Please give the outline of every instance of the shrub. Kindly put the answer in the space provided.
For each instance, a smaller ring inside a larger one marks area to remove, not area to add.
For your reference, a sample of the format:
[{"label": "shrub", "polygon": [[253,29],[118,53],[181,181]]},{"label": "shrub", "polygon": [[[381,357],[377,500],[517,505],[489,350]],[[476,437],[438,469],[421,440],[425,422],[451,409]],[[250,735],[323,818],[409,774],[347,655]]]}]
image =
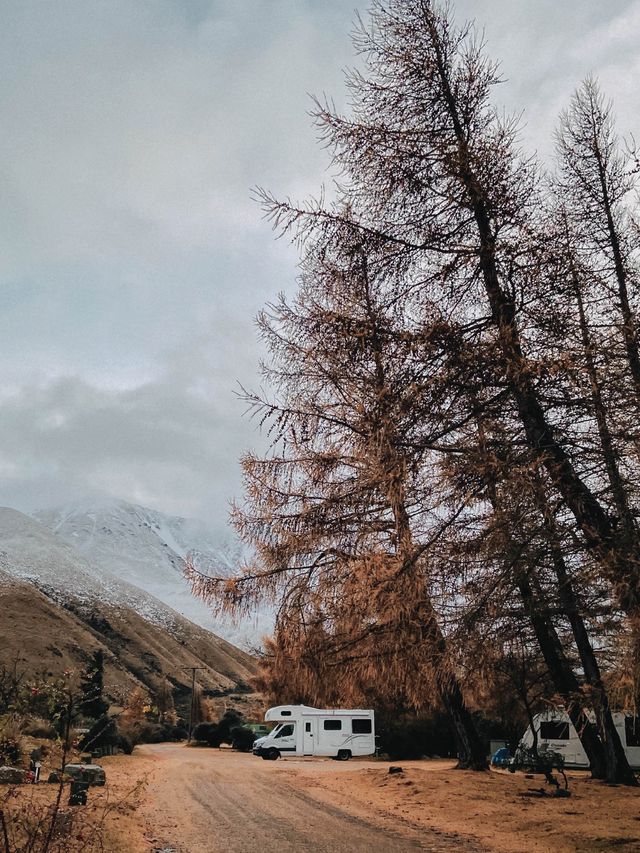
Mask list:
[{"label": "shrub", "polygon": [[250,752],[256,737],[252,730],[244,726],[237,726],[231,729],[232,747],[237,750],[243,752]]},{"label": "shrub", "polygon": [[53,740],[57,738],[57,733],[55,727],[48,721],[41,719],[33,719],[28,721],[27,721],[22,730],[25,735],[36,738]]},{"label": "shrub", "polygon": [[13,765],[19,763],[22,753],[22,739],[20,726],[18,720],[11,716],[6,716],[0,720],[0,763]]},{"label": "shrub", "polygon": [[222,741],[220,729],[217,723],[200,723],[193,729],[193,737],[196,742],[205,743],[209,746],[215,747],[219,747]]},{"label": "shrub", "polygon": [[99,749],[108,746],[117,746],[119,738],[117,730],[117,725],[115,719],[106,715],[104,715],[94,723],[86,734],[82,738],[79,743],[79,749],[82,751]]},{"label": "shrub", "polygon": [[378,739],[380,751],[385,754],[392,760],[403,760],[418,759],[425,756],[454,756],[456,752],[455,743],[445,718],[440,716],[436,716],[432,718],[412,717],[405,717],[382,720],[378,727]]},{"label": "shrub", "polygon": [[188,730],[182,726],[177,725],[172,728],[172,735],[171,740],[176,741],[180,741],[188,739]]},{"label": "shrub", "polygon": [[220,743],[232,744],[232,729],[243,725],[244,721],[242,714],[232,709],[225,711],[225,712],[218,724],[218,734],[220,738]]},{"label": "shrub", "polygon": [[119,748],[123,750],[124,754],[128,755],[132,755],[135,745],[131,739],[131,738],[126,735],[122,734],[119,737],[118,744]]}]

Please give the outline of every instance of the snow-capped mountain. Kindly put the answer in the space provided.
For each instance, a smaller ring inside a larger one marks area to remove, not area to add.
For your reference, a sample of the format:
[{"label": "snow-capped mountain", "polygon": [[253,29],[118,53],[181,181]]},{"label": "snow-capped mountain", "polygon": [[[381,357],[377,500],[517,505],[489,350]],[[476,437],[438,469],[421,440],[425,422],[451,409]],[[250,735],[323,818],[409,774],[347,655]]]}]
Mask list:
[{"label": "snow-capped mountain", "polygon": [[71,597],[81,605],[99,601],[109,605],[130,607],[145,617],[159,624],[172,617],[167,607],[137,586],[131,585],[107,571],[98,571],[79,553],[62,539],[54,535],[43,525],[14,509],[2,507],[0,511],[0,570],[13,577],[34,583],[54,599],[63,599]]},{"label": "snow-capped mountain", "polygon": [[272,626],[272,615],[266,610],[236,624],[230,619],[212,615],[210,608],[192,595],[182,570],[184,558],[191,557],[196,565],[216,574],[231,574],[242,558],[241,544],[231,538],[221,542],[202,522],[168,515],[155,510],[114,499],[101,499],[75,503],[34,513],[34,517],[84,556],[93,567],[149,594],[168,605],[191,621],[244,648],[255,648]]},{"label": "snow-capped mountain", "polygon": [[214,634],[191,622],[146,591],[95,565],[57,535],[36,520],[11,508],[0,509],[0,664],[9,665],[18,658],[34,670],[58,674],[67,669],[77,670],[86,665],[88,652],[100,648],[106,653],[110,683],[125,693],[136,683],[154,691],[165,677],[175,685],[188,685],[188,667],[198,666],[200,684],[212,691],[230,693],[241,684],[243,691],[255,668],[255,663],[247,654]]}]

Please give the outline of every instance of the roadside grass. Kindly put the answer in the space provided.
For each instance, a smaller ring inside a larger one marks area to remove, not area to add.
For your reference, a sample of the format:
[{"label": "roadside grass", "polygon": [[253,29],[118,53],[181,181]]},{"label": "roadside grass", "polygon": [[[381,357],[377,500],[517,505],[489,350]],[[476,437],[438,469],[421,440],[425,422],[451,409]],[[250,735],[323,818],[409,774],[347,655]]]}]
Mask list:
[{"label": "roadside grass", "polygon": [[89,787],[87,806],[72,806],[68,804],[70,788],[69,783],[63,786],[59,807],[55,806],[59,791],[59,785],[43,783],[36,785],[0,786],[0,853],[130,853],[137,849],[133,840],[138,833],[136,814],[146,786],[146,778],[142,777],[134,781],[120,773],[115,780],[107,781],[105,787]]},{"label": "roadside grass", "polygon": [[[334,803],[344,802],[360,814],[397,820],[413,827],[419,826],[476,840],[488,849],[497,853],[596,853],[612,850],[640,851],[640,790],[608,785],[592,780],[586,772],[568,771],[570,798],[553,798],[543,776],[502,771],[479,773],[456,770],[452,761],[423,761],[393,762],[403,767],[403,772],[389,775],[388,766],[332,769],[313,774],[311,793]],[[291,767],[292,772],[310,779],[311,767]]]}]

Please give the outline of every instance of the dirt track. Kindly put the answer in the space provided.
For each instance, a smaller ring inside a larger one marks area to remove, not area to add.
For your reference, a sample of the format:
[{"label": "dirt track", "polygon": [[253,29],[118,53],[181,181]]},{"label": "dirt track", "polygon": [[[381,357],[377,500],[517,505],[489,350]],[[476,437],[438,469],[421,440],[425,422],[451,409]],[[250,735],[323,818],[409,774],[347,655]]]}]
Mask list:
[{"label": "dirt track", "polygon": [[277,762],[264,762],[252,756],[227,751],[188,749],[183,746],[164,744],[140,748],[140,753],[153,761],[154,766],[142,815],[145,819],[150,850],[172,853],[294,853],[313,850],[322,853],[400,853],[407,851],[424,850],[436,852],[472,850],[459,840],[443,838],[440,834],[403,825],[374,825],[366,816],[353,811],[350,803],[327,802],[321,791],[314,791],[314,780],[341,767],[352,769],[356,762],[339,763],[328,761],[291,759]]}]

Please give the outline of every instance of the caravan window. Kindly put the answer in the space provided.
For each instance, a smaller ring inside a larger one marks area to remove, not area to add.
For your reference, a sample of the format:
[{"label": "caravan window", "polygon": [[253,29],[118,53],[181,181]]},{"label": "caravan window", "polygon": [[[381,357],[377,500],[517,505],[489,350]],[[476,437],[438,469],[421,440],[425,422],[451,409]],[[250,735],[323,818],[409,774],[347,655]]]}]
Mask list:
[{"label": "caravan window", "polygon": [[569,723],[560,721],[542,721],[540,727],[540,736],[542,740],[569,740]]},{"label": "caravan window", "polygon": [[288,724],[281,727],[275,736],[275,738],[282,738],[287,737],[293,735],[294,731],[294,724]]},{"label": "caravan window", "polygon": [[337,731],[342,729],[342,721],[333,719],[325,719],[323,726],[325,731]]},{"label": "caravan window", "polygon": [[640,747],[640,717],[625,716],[625,723],[626,743],[628,747]]},{"label": "caravan window", "polygon": [[372,720],[367,718],[363,719],[356,719],[358,718],[352,720],[352,734],[370,734],[372,731]]}]

